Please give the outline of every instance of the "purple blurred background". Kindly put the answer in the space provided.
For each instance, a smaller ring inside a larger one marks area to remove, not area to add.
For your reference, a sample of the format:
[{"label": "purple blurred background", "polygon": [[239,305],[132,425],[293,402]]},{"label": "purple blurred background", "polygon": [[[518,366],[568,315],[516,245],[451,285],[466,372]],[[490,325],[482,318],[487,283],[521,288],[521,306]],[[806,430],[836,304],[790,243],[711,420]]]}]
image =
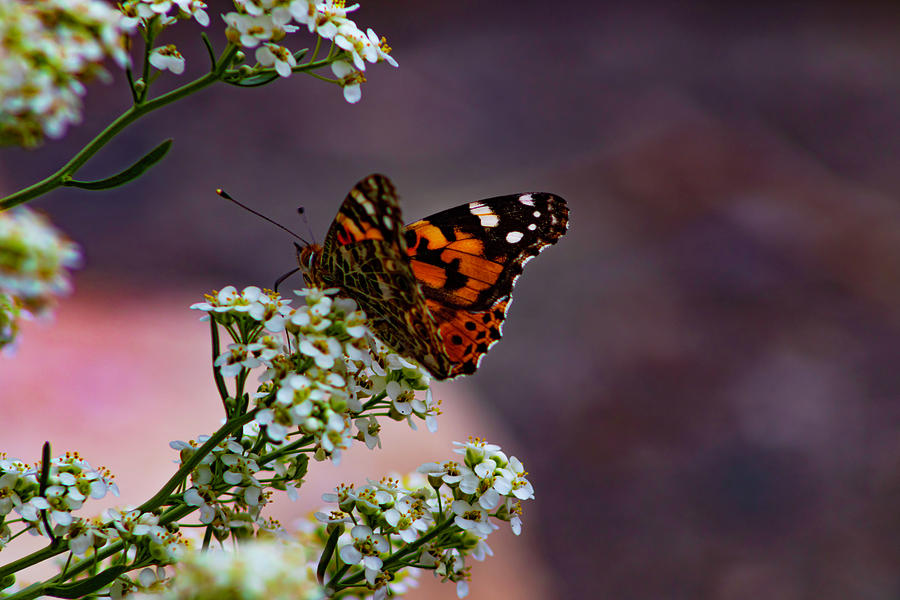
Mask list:
[{"label": "purple blurred background", "polygon": [[[900,199],[900,7],[888,2],[707,3],[522,1],[429,3],[407,1],[365,3],[354,19],[387,37],[401,68],[371,67],[359,106],[344,104],[339,89],[299,75],[260,90],[214,87],[133,126],[87,166],[80,178],[110,176],[168,136],[176,139],[169,157],[139,182],[103,195],[61,190],[35,203],[84,246],[88,264],[76,284],[200,291],[230,283],[268,285],[295,263],[290,239],[215,196],[216,186],[304,233],[294,209],[302,203],[320,240],[349,187],[368,172],[384,172],[395,180],[409,221],[469,200],[522,191],[553,191],[570,201],[570,234],[526,268],[501,342],[467,383],[516,437],[509,450],[525,460],[539,497],[526,511],[526,536],[550,571],[554,597],[777,599],[897,598],[900,593]],[[4,150],[0,158],[0,187],[9,192],[47,175],[127,105],[123,85],[92,86],[84,125],[36,152]],[[179,46],[194,74],[207,65],[196,31],[184,23]]]}]

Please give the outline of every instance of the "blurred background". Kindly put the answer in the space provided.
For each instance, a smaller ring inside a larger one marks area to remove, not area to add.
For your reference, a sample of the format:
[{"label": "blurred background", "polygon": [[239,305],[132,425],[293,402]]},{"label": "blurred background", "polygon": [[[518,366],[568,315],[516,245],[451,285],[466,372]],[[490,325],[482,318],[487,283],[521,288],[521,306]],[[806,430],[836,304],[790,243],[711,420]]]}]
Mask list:
[{"label": "blurred background", "polygon": [[[395,180],[408,221],[470,200],[523,191],[553,191],[569,200],[570,233],[525,269],[500,342],[474,377],[436,387],[445,412],[441,433],[385,437],[386,451],[359,459],[384,461],[341,479],[326,470],[320,488],[449,456],[449,439],[484,436],[525,461],[538,498],[526,506],[523,537],[493,541],[497,555],[476,568],[470,598],[896,599],[900,593],[900,80],[900,7],[894,2],[796,2],[792,3],[515,1],[365,2],[353,19],[387,37],[401,68],[370,66],[359,105],[346,105],[338,88],[299,75],[256,90],[214,87],[152,115],[126,131],[79,174],[81,179],[105,177],[120,170],[168,136],[176,140],[170,155],[136,184],[101,194],[59,190],[34,203],[83,246],[87,266],[76,275],[76,294],[61,305],[55,324],[26,327],[17,359],[0,359],[5,451],[32,461],[49,435],[59,451],[72,447],[121,474],[123,500],[137,505],[171,469],[167,440],[197,436],[219,423],[207,360],[207,329],[187,307],[209,289],[231,284],[267,286],[295,264],[292,239],[214,195],[217,187],[305,234],[295,209],[302,204],[320,241],[349,187],[369,172],[383,172]],[[35,152],[4,149],[0,155],[0,191],[8,193],[50,174],[126,106],[130,96],[120,80],[90,88],[84,124]],[[207,66],[197,27],[184,22],[170,32],[195,76]],[[210,3],[211,37],[221,48],[220,2]],[[410,597],[438,596],[431,586]]]}]

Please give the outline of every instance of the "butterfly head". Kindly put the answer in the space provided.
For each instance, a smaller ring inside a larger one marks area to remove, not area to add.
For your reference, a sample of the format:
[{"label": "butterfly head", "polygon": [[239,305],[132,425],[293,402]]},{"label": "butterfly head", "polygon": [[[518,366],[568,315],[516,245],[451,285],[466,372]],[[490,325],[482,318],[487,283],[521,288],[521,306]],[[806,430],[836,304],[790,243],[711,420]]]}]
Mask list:
[{"label": "butterfly head", "polygon": [[325,282],[324,273],[321,263],[322,253],[322,247],[317,244],[309,244],[302,246],[295,244],[297,249],[297,255],[299,266],[305,282],[307,286],[328,287]]}]

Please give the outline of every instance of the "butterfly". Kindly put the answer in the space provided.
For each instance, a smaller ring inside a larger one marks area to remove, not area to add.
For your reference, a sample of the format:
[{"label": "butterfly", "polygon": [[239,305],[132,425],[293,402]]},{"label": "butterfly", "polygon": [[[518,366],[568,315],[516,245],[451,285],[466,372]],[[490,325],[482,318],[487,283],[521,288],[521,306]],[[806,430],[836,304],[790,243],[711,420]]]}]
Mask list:
[{"label": "butterfly", "polygon": [[500,339],[502,325],[511,301],[511,291],[526,262],[564,235],[568,227],[568,209],[565,201],[555,194],[534,192],[495,197],[458,206],[404,226],[395,186],[385,175],[372,174],[355,185],[342,204],[322,246],[312,244],[301,248],[299,258],[307,284],[325,288],[338,288],[341,293],[355,300],[368,317],[369,325],[375,335],[401,355],[417,360],[438,380],[474,373],[488,350]]}]

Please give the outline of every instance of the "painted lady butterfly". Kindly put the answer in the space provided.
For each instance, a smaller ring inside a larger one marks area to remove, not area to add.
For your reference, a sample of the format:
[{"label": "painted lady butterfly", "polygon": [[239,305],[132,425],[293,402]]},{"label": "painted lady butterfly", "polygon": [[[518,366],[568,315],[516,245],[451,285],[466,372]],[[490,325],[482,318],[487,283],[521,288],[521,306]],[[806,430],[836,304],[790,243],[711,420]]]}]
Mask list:
[{"label": "painted lady butterfly", "polygon": [[300,261],[308,284],[324,287],[334,287],[355,300],[366,313],[373,332],[399,354],[416,359],[439,380],[473,373],[490,347],[500,339],[502,324],[511,301],[511,291],[526,262],[567,232],[568,210],[564,199],[549,193],[524,193],[481,200],[446,210],[404,227],[395,188],[386,176],[374,174],[363,179],[349,192],[329,230],[323,246],[309,245],[300,250]]}]

